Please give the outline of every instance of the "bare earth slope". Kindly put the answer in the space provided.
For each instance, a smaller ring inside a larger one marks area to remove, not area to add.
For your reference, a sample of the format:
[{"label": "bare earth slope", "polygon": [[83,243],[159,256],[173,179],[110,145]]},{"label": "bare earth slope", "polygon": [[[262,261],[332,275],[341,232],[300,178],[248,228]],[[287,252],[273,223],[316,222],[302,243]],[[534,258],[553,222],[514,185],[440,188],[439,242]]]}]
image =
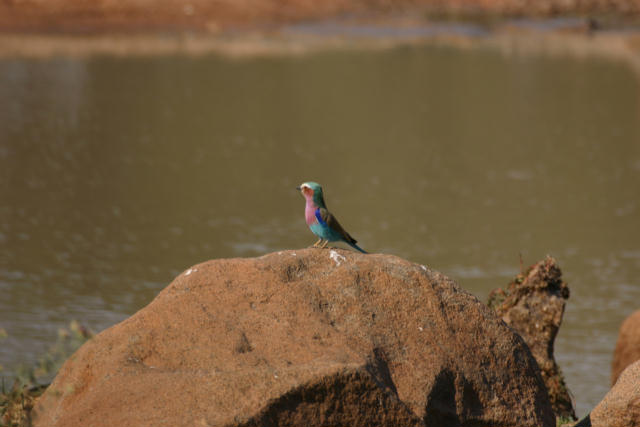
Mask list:
[{"label": "bare earth slope", "polygon": [[74,33],[162,31],[181,30],[215,31],[231,28],[260,28],[312,19],[323,19],[347,15],[402,13],[409,12],[417,16],[440,15],[461,15],[551,16],[567,13],[613,13],[627,15],[640,13],[640,0],[456,0],[452,1],[434,0],[325,0],[321,1],[297,0],[223,0],[219,1],[199,0],[99,0],[89,1],[67,0],[7,0],[0,3],[0,32],[69,32]]}]

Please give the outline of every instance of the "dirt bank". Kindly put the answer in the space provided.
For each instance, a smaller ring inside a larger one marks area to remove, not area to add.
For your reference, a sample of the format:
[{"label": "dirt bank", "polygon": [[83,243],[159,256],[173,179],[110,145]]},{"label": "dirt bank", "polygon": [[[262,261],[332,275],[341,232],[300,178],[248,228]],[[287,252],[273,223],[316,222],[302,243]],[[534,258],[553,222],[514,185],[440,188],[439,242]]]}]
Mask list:
[{"label": "dirt bank", "polygon": [[219,1],[199,0],[126,0],[122,1],[108,0],[85,1],[69,0],[6,0],[0,3],[0,32],[7,33],[23,32],[52,33],[125,33],[181,31],[217,32],[232,29],[266,29],[301,21],[345,16],[382,15],[407,13],[425,18],[434,17],[449,17],[542,16],[546,17],[564,14],[576,14],[580,15],[601,14],[624,16],[636,16],[640,14],[640,0],[395,0],[326,0],[319,2],[304,0],[223,0]]}]

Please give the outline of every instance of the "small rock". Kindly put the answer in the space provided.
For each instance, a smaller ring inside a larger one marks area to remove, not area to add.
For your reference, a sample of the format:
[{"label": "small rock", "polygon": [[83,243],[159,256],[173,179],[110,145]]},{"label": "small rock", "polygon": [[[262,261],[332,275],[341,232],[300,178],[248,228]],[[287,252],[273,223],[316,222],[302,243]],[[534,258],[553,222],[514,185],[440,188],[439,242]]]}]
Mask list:
[{"label": "small rock", "polygon": [[621,372],[632,363],[640,359],[640,310],[633,313],[628,317],[624,321],[620,327],[618,338],[613,358],[612,367],[612,376],[611,385],[615,384]]},{"label": "small rock", "polygon": [[590,419],[592,427],[625,427],[640,426],[640,361],[636,361],[625,369],[620,375],[616,383],[606,395],[600,403],[594,408],[590,414]]}]

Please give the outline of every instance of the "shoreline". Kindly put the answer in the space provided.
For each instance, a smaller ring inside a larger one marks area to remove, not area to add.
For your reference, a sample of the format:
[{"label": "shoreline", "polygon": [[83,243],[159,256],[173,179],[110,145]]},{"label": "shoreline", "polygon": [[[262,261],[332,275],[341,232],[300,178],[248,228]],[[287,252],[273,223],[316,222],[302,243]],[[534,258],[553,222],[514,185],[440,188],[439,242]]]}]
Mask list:
[{"label": "shoreline", "polygon": [[376,50],[415,45],[439,46],[458,48],[493,48],[507,55],[531,54],[556,56],[565,55],[581,58],[596,57],[625,62],[640,73],[640,29],[621,29],[595,31],[590,28],[588,19],[539,20],[512,20],[490,27],[475,23],[455,22],[409,22],[405,20],[389,19],[379,21],[347,20],[328,20],[297,24],[266,30],[252,30],[216,33],[196,32],[86,34],[88,35],[45,33],[0,33],[0,60],[12,58],[33,59],[48,59],[56,57],[83,58],[95,56],[144,56],[177,55],[198,56],[214,54],[238,59],[265,56],[300,55],[331,50],[371,49]]},{"label": "shoreline", "polygon": [[508,53],[542,53],[605,57],[629,61],[635,70],[640,68],[640,1],[634,0],[543,0],[526,2],[519,0],[420,0],[416,1],[398,0],[392,4],[375,0],[328,0],[320,5],[299,0],[258,0],[249,4],[241,2],[226,3],[203,0],[158,0],[151,9],[149,0],[127,0],[123,2],[104,0],[93,3],[84,3],[71,0],[51,0],[45,3],[34,0],[10,0],[0,4],[0,58],[18,58],[83,57],[97,55],[136,56],[217,54],[239,58],[243,57],[300,54],[339,49],[383,49],[405,45],[440,45],[456,47],[492,47]]}]

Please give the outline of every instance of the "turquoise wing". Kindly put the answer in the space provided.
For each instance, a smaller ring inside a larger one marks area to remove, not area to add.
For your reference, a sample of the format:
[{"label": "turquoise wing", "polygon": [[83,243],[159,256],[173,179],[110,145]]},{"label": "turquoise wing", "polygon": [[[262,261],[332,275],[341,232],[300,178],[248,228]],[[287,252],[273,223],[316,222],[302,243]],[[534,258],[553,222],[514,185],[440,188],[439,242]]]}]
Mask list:
[{"label": "turquoise wing", "polygon": [[334,215],[330,213],[327,209],[323,208],[318,208],[315,212],[316,218],[320,224],[324,227],[328,228],[327,232],[328,231],[331,236],[326,240],[342,240],[350,244],[354,244],[358,242],[346,232],[335,217]]}]

